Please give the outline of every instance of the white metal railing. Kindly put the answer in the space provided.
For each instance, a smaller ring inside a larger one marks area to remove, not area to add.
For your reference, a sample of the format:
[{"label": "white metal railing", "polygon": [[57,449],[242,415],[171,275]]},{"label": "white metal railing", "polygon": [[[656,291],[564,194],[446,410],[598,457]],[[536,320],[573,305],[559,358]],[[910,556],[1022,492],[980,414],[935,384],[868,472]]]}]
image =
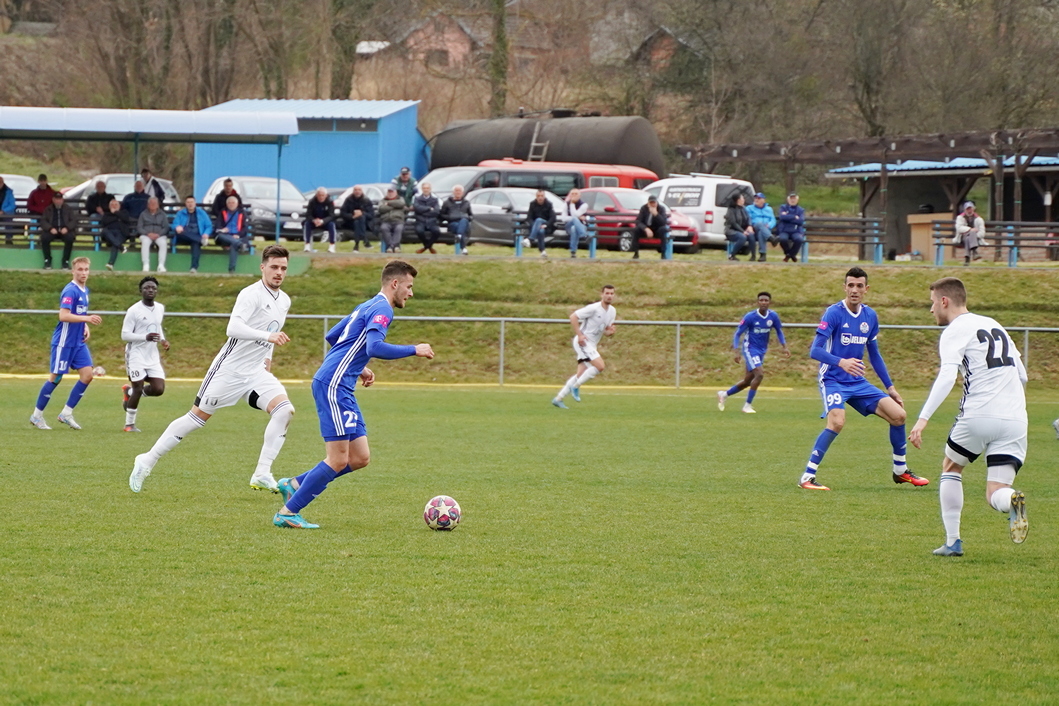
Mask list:
[{"label": "white metal railing", "polygon": [[[569,324],[569,319],[517,317],[412,316],[395,316],[394,321],[411,321],[445,323],[495,323],[499,325],[498,384],[504,385],[505,336],[507,324]],[[624,326],[671,326],[675,328],[675,344],[674,387],[680,388],[681,348],[681,335],[683,327],[737,328],[738,322],[649,320],[620,320],[614,323]],[[1006,326],[1006,330],[1013,335],[1022,331],[1023,337],[1021,351],[1024,364],[1028,367],[1030,355],[1030,333],[1046,333],[1059,334],[1059,328],[1041,327]],[[324,335],[330,329],[331,321],[339,321],[348,314],[293,314],[286,316],[287,320],[322,320]],[[165,317],[182,318],[230,318],[230,313],[176,312],[166,310]],[[0,309],[0,314],[19,315],[40,315],[57,316],[57,311],[52,309]],[[940,330],[937,325],[880,325],[880,329],[891,330]],[[818,323],[783,323],[784,329],[817,329]],[[101,316],[125,316],[125,311],[92,311]],[[323,340],[323,355],[328,351],[328,344]]]}]

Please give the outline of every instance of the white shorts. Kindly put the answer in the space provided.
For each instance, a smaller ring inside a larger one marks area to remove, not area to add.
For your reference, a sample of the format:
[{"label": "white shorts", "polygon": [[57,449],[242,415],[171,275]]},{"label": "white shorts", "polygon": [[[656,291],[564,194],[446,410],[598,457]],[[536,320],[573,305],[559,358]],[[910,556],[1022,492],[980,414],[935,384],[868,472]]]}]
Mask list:
[{"label": "white shorts", "polygon": [[157,355],[153,356],[147,356],[127,353],[126,356],[125,366],[129,380],[134,382],[141,381],[147,378],[165,379],[165,374]]},{"label": "white shorts", "polygon": [[195,405],[202,411],[212,415],[219,409],[235,405],[240,401],[246,401],[251,407],[265,411],[270,401],[279,395],[286,395],[286,390],[276,377],[271,373],[263,369],[249,376],[226,373],[211,373],[206,376],[195,399]]},{"label": "white shorts", "polygon": [[577,362],[589,362],[601,357],[594,343],[586,339],[586,346],[580,346],[576,335],[572,340],[572,344],[576,356]]},{"label": "white shorts", "polygon": [[958,418],[951,429],[946,445],[945,451],[947,458],[962,466],[968,466],[985,452],[987,466],[1015,465],[1016,473],[1025,461],[1027,449],[1027,422],[1022,421],[987,418]]}]

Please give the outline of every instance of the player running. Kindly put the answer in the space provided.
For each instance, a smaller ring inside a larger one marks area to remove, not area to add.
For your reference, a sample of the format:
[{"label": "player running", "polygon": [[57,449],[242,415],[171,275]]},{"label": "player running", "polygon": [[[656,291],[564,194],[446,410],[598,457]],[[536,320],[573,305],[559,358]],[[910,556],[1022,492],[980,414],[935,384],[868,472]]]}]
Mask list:
[{"label": "player running", "polygon": [[58,417],[58,421],[80,431],[81,427],[74,419],[73,412],[93,378],[93,363],[87,343],[91,334],[87,324],[99,325],[103,322],[100,316],[88,314],[89,296],[87,281],[90,271],[90,260],[86,257],[77,257],[72,262],[72,281],[64,287],[60,296],[59,321],[53,333],[50,358],[50,373],[39,394],[35,408],[29,420],[32,425],[42,430],[51,430],[43,418],[43,412],[53,392],[69,369],[77,370],[79,377]]},{"label": "player running", "polygon": [[605,363],[596,348],[603,335],[612,336],[615,332],[616,309],[612,305],[615,295],[615,288],[609,284],[602,287],[600,301],[581,308],[572,313],[569,318],[574,334],[572,343],[578,365],[576,373],[565,384],[551,403],[560,409],[568,409],[563,400],[567,394],[572,394],[575,401],[580,402],[579,387],[605,370]]},{"label": "player running", "polygon": [[786,359],[790,357],[790,352],[786,344],[779,315],[774,311],[770,311],[771,295],[767,292],[760,292],[757,296],[758,308],[744,315],[737,328],[733,340],[733,349],[735,353],[735,362],[745,362],[746,374],[744,379],[727,390],[718,392],[718,410],[724,411],[727,398],[748,387],[751,388],[741,412],[751,414],[757,413],[751,405],[764,376],[762,364],[770,341],[770,334],[774,329]]},{"label": "player running", "polygon": [[404,308],[406,301],[413,296],[412,288],[418,270],[404,261],[392,260],[383,268],[381,292],[359,306],[326,334],[325,339],[332,346],[312,380],[312,388],[327,456],[312,469],[294,478],[284,478],[279,481],[279,491],[283,495],[284,505],[274,516],[273,525],[283,528],[316,529],[319,525],[307,522],[299,513],[326,489],[329,483],[337,478],[367,466],[370,458],[366,427],[354,394],[358,378],[366,388],[374,383],[374,373],[366,366],[372,357],[389,360],[415,356],[431,359],[435,356],[429,344],[399,345],[384,343],[395,308]]},{"label": "player running", "polygon": [[[854,266],[844,276],[845,299],[826,309],[817,330],[809,355],[821,363],[819,370],[819,385],[825,408],[826,426],[817,439],[799,484],[803,489],[830,490],[816,481],[817,469],[830,445],[841,431],[845,422],[845,407],[847,403],[864,417],[874,413],[890,424],[889,437],[893,452],[893,482],[923,486],[930,482],[911,472],[906,465],[905,411],[902,399],[891,381],[877,344],[879,328],[876,312],[862,303],[868,288],[866,271]],[[887,391],[883,391],[864,380],[865,368],[862,359],[866,348],[873,369]]]},{"label": "player running", "polygon": [[932,553],[941,556],[963,556],[960,528],[963,503],[962,470],[984,453],[987,466],[986,502],[996,510],[1009,515],[1009,529],[1012,542],[1024,543],[1028,532],[1024,494],[1011,486],[1027,455],[1027,417],[1024,387],[1027,381],[1027,374],[1019,352],[1006,330],[992,318],[969,312],[966,306],[966,291],[961,279],[946,277],[931,284],[931,312],[939,325],[946,327],[939,340],[940,367],[936,380],[908,439],[917,448],[921,447],[923,433],[931,416],[946,398],[959,372],[964,381],[960,410],[947,439],[939,485],[939,500],[947,541]]},{"label": "player running", "polygon": [[141,396],[161,396],[165,389],[165,374],[161,364],[158,349],[159,342],[167,352],[170,346],[164,335],[162,324],[165,308],[156,299],[159,287],[157,279],[151,275],[140,280],[139,289],[142,299],[127,309],[122,328],[121,339],[126,342],[125,355],[126,370],[130,383],[122,387],[124,408],[126,415],[124,432],[141,432],[136,426],[138,407]]},{"label": "player running", "polygon": [[270,370],[274,346],[282,346],[291,340],[282,330],[290,304],[290,297],[280,289],[287,273],[289,253],[285,247],[271,244],[262,251],[261,280],[245,288],[239,293],[227,327],[228,339],[213,361],[201,385],[190,412],[172,422],[150,450],[137,456],[129,479],[130,489],[139,493],[144,481],[160,458],[174,448],[188,434],[202,427],[220,409],[245,401],[252,407],[267,412],[271,417],[265,429],[264,441],[256,469],[250,480],[251,488],[279,492],[270,467],[283,446],[294,411],[283,386]]}]

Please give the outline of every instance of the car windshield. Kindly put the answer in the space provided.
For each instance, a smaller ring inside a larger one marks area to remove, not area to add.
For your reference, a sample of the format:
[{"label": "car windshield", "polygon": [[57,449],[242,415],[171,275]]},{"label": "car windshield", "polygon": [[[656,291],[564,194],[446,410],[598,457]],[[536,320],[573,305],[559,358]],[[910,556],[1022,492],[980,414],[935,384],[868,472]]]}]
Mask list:
[{"label": "car windshield", "polygon": [[[268,200],[276,198],[276,180],[244,181],[242,185],[244,192],[243,196],[248,199]],[[280,183],[280,196],[281,200],[300,201],[306,200],[290,181],[283,180]]]},{"label": "car windshield", "polygon": [[465,185],[471,181],[481,170],[478,168],[441,168],[431,172],[419,183],[428,182],[432,185],[433,192],[451,192],[454,186],[459,185]]},{"label": "car windshield", "polygon": [[[108,192],[116,196],[121,196],[133,192],[134,177],[131,175],[113,175],[106,179],[106,186]],[[94,191],[94,181],[91,189]]]},{"label": "car windshield", "polygon": [[628,210],[638,210],[647,202],[648,194],[643,192],[635,191],[627,192],[611,192],[611,194],[618,202],[623,209]]}]

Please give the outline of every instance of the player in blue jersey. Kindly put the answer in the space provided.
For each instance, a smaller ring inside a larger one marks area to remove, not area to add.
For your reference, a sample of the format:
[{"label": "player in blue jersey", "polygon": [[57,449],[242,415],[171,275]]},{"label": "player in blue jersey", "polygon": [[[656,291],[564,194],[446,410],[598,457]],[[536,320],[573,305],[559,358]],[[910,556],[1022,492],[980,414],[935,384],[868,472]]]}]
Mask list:
[{"label": "player in blue jersey", "polygon": [[101,325],[101,316],[88,314],[89,296],[87,281],[90,270],[90,260],[86,257],[78,257],[71,262],[73,280],[66,285],[60,296],[59,321],[53,333],[51,348],[49,378],[41,389],[35,408],[29,420],[32,425],[43,430],[50,429],[43,417],[43,411],[63,376],[72,369],[78,372],[79,378],[73,387],[66,404],[58,416],[58,420],[76,430],[82,429],[74,419],[73,412],[93,378],[93,362],[87,343],[90,337],[89,325]]},{"label": "player in blue jersey", "polygon": [[[862,303],[868,287],[866,271],[855,266],[845,274],[845,298],[826,310],[817,329],[810,352],[811,357],[820,362],[819,385],[825,408],[826,426],[817,439],[799,484],[804,489],[830,490],[816,480],[818,467],[830,445],[844,426],[846,404],[864,416],[875,414],[890,424],[889,437],[893,452],[893,482],[925,486],[929,481],[911,472],[906,465],[905,411],[902,399],[893,384],[879,350],[877,340],[879,325],[875,312]],[[881,390],[866,380],[863,359],[865,348],[875,372],[886,390]]]},{"label": "player in blue jersey", "polygon": [[751,405],[764,376],[762,364],[770,341],[770,333],[774,330],[786,358],[790,358],[790,352],[786,344],[779,315],[774,311],[770,311],[771,293],[762,291],[757,296],[758,308],[746,314],[739,323],[733,339],[733,349],[735,353],[735,362],[744,361],[746,372],[744,379],[727,390],[718,392],[718,409],[724,412],[726,399],[746,388],[751,388],[741,412],[750,414],[757,413]]},{"label": "player in blue jersey", "polygon": [[405,261],[393,260],[382,271],[382,287],[379,293],[359,306],[325,335],[332,347],[311,382],[327,458],[297,478],[283,478],[277,482],[285,503],[273,519],[274,526],[285,528],[315,529],[320,526],[305,521],[300,514],[304,507],[323,492],[332,480],[368,465],[370,458],[366,427],[353,392],[359,379],[366,388],[374,383],[374,373],[366,366],[372,357],[387,360],[416,356],[432,359],[434,354],[429,344],[397,345],[384,343],[395,308],[403,308],[407,300],[413,296],[412,289],[417,270]]}]

